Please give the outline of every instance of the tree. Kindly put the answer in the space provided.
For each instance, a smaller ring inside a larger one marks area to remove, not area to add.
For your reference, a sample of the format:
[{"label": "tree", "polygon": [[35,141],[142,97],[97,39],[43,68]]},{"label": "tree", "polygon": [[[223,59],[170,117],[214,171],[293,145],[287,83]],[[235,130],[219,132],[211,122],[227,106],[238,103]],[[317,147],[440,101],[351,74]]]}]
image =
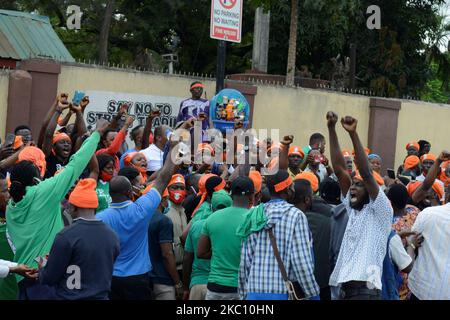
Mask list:
[{"label": "tree", "polygon": [[106,63],[108,60],[108,51],[109,37],[112,17],[115,6],[115,0],[107,0],[106,7],[103,20],[99,37],[99,59],[100,63]]},{"label": "tree", "polygon": [[298,15],[298,0],[291,0],[291,16],[290,23],[289,44],[288,55],[287,68],[286,81],[286,85],[290,86],[294,85],[296,66],[297,44]]}]

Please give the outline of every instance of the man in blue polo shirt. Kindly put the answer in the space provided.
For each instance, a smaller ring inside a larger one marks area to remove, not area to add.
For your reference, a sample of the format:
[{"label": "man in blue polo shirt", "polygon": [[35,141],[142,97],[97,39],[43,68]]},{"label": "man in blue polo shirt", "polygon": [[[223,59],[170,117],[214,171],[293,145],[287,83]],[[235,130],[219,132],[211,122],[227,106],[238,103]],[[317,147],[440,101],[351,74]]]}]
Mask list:
[{"label": "man in blue polo shirt", "polygon": [[110,182],[110,194],[112,199],[112,203],[109,208],[97,214],[97,218],[101,220],[115,231],[120,241],[120,253],[115,262],[112,278],[110,300],[122,299],[141,300],[147,300],[151,299],[151,293],[149,277],[149,273],[152,268],[149,255],[148,242],[148,231],[149,223],[153,215],[161,200],[161,196],[166,188],[174,172],[175,166],[171,156],[169,156],[155,181],[154,186],[149,192],[133,202],[133,195],[131,183],[126,177],[120,176],[113,178]]}]

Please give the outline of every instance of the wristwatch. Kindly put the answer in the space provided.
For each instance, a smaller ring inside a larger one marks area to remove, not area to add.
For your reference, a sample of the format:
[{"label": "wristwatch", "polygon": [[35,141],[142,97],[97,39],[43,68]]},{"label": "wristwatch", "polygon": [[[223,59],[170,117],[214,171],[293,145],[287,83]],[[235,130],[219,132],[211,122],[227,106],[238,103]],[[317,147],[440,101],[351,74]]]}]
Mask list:
[{"label": "wristwatch", "polygon": [[183,284],[181,280],[179,283],[174,286],[176,287],[174,288],[179,289],[183,287]]}]

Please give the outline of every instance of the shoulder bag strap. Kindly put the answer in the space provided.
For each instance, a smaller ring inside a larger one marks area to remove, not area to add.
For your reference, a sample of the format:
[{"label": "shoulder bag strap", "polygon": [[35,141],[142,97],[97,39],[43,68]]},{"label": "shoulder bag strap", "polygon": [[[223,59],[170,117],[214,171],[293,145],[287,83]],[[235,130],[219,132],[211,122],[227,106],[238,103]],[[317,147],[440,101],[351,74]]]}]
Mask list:
[{"label": "shoulder bag strap", "polygon": [[273,232],[272,228],[268,230],[270,240],[274,253],[275,256],[280,270],[284,281],[287,282],[288,280],[288,278],[287,273],[282,260],[279,253],[275,238]]}]

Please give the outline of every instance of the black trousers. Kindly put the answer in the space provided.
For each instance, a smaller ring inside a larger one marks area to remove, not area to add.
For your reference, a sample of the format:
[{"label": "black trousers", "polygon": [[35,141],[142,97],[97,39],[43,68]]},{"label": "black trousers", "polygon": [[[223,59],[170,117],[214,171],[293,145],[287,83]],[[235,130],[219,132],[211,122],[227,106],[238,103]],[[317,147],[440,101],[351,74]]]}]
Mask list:
[{"label": "black trousers", "polygon": [[148,274],[144,274],[140,275],[125,277],[119,277],[113,276],[111,284],[111,291],[109,296],[111,300],[152,300],[153,297],[151,287],[150,279]]},{"label": "black trousers", "polygon": [[341,300],[381,300],[381,290],[375,289],[369,289],[366,282],[353,281],[342,284],[341,293]]}]

